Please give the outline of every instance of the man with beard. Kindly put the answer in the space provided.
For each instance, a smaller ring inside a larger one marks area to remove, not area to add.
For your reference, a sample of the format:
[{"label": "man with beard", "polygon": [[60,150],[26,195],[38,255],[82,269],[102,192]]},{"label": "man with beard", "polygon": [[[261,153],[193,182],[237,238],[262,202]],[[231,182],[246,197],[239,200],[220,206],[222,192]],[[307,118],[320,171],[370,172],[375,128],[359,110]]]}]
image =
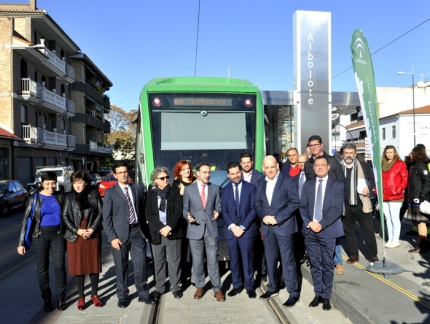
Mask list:
[{"label": "man with beard", "polygon": [[377,256],[377,246],[374,232],[372,214],[372,206],[370,198],[370,194],[375,186],[374,176],[371,168],[367,162],[359,161],[356,157],[356,149],[355,144],[347,143],[342,147],[343,155],[342,165],[346,179],[345,180],[345,192],[344,196],[345,216],[342,221],[345,233],[346,243],[350,257],[346,262],[352,264],[359,261],[358,248],[355,229],[357,221],[360,227],[365,244],[368,251],[369,262],[375,262],[379,260]]},{"label": "man with beard", "polygon": [[265,178],[263,174],[257,170],[253,170],[253,165],[254,163],[251,154],[247,152],[241,154],[240,159],[240,165],[242,169],[243,176],[243,180],[255,185],[256,185],[259,179]]}]

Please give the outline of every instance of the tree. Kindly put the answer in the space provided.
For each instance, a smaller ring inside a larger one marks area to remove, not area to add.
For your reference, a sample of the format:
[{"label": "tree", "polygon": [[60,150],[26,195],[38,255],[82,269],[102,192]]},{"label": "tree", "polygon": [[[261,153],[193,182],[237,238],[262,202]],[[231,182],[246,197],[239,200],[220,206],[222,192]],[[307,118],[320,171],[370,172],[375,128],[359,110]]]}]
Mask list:
[{"label": "tree", "polygon": [[132,123],[132,121],[137,111],[133,110],[126,112],[121,108],[111,104],[111,110],[104,118],[109,121],[111,125],[111,134],[105,134],[105,144],[114,144],[113,154],[114,160],[127,160],[134,159],[135,155],[136,133],[136,124]]}]

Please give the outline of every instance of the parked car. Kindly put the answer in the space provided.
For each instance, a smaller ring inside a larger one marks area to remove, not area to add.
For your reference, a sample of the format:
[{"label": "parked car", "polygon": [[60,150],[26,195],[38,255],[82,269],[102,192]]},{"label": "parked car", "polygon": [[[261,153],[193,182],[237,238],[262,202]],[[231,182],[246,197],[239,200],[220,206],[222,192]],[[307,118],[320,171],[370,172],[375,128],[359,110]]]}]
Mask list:
[{"label": "parked car", "polygon": [[91,172],[87,174],[90,180],[90,187],[93,189],[98,189],[99,184],[102,179],[100,175],[97,173]]},{"label": "parked car", "polygon": [[0,180],[0,215],[4,216],[8,215],[10,211],[19,208],[25,209],[25,205],[28,198],[28,194],[27,191],[18,180]]},{"label": "parked car", "polygon": [[[98,190],[102,198],[103,196],[104,198],[104,191],[115,185],[117,183],[117,179],[115,177],[113,173],[111,173],[107,175],[99,182]],[[129,183],[132,183],[132,181],[130,177],[128,180]]]}]

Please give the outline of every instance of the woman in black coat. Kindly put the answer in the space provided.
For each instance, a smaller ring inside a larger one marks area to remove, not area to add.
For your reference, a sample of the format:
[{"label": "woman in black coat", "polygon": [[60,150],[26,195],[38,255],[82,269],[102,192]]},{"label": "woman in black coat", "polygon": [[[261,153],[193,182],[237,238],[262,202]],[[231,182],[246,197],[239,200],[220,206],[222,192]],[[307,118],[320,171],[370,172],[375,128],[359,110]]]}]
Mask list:
[{"label": "woman in black coat", "polygon": [[103,303],[99,300],[98,293],[99,274],[101,271],[101,243],[102,201],[98,191],[89,189],[90,180],[87,174],[83,171],[77,171],[72,174],[71,179],[73,186],[73,190],[66,197],[62,213],[63,224],[66,229],[64,236],[67,242],[69,272],[75,279],[79,297],[77,307],[80,311],[85,308],[84,287],[84,282],[85,274],[89,275],[92,289],[91,299],[95,307],[101,307]]},{"label": "woman in black coat", "polygon": [[157,301],[165,291],[166,271],[166,263],[167,261],[168,267],[171,290],[175,298],[181,298],[183,294],[180,289],[181,264],[181,243],[183,236],[182,198],[178,189],[169,185],[169,172],[167,168],[163,167],[158,167],[151,173],[151,179],[152,185],[146,195],[145,208],[145,214],[149,227],[150,241],[152,245],[155,280],[156,281],[155,290],[152,295],[153,299]]}]

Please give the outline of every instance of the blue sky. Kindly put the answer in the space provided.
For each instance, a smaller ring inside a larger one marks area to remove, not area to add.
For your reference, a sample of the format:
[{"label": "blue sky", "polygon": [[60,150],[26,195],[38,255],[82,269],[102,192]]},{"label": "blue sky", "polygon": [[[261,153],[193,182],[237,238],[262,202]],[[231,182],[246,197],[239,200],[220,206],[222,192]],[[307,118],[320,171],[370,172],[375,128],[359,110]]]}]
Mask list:
[{"label": "blue sky", "polygon": [[[197,76],[227,76],[229,66],[232,77],[248,79],[262,90],[293,90],[293,13],[297,10],[328,11],[332,13],[332,77],[351,66],[350,42],[353,31],[358,28],[364,32],[372,53],[430,17],[430,1],[380,0],[351,1],[317,0],[298,1],[276,0],[257,1],[241,0],[201,0],[199,41],[197,63]],[[45,9],[48,13],[108,77],[115,84],[108,93],[112,103],[127,110],[135,109],[140,92],[145,83],[154,77],[194,75],[198,0],[77,0],[71,1],[37,0],[38,9]],[[396,72],[415,70],[415,81],[430,78],[430,25],[429,21],[373,56],[376,81],[377,86],[411,86],[411,76],[398,76]],[[332,91],[356,91],[352,69],[332,79]]]}]

